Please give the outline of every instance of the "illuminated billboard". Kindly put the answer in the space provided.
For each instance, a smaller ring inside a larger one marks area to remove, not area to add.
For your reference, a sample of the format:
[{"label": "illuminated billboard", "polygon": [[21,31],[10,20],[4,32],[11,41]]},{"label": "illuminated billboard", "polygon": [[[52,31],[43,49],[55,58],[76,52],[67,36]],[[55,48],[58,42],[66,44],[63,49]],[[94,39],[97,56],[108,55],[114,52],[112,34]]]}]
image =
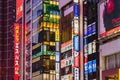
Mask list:
[{"label": "illuminated billboard", "polygon": [[99,37],[101,38],[107,36],[108,36],[119,31],[120,29],[120,13],[117,12],[120,11],[120,0],[108,0],[110,1],[105,1],[99,4]]},{"label": "illuminated billboard", "polygon": [[74,4],[74,17],[79,17],[79,4]]},{"label": "illuminated billboard", "polygon": [[73,47],[75,51],[79,51],[79,36],[73,36]]},{"label": "illuminated billboard", "polygon": [[84,47],[83,51],[84,49],[83,53],[84,51],[84,57],[83,55],[84,59],[83,58],[84,62],[84,69],[83,67],[84,71],[84,80],[92,80],[96,78],[98,79],[96,80],[98,80],[100,79],[96,76],[99,76],[99,70],[96,69],[96,66],[99,66],[99,58],[98,54],[99,56],[99,51],[96,51],[99,49],[96,49],[100,47],[98,47],[99,45],[97,44],[98,34],[98,24],[97,26],[98,22],[98,17],[100,16],[97,16],[98,11],[97,9],[97,5],[98,1],[94,0],[90,1],[92,0],[87,0],[83,2],[83,8],[84,6],[83,11],[83,34],[84,32],[83,37],[84,37],[83,40],[83,49]]},{"label": "illuminated billboard", "polygon": [[77,67],[78,69],[79,65],[79,52],[74,51],[74,67]]},{"label": "illuminated billboard", "polygon": [[16,20],[20,19],[22,17],[23,5],[22,6],[23,0],[16,0]]},{"label": "illuminated billboard", "polygon": [[20,42],[19,37],[20,28],[19,24],[15,23],[17,24],[14,24],[14,80],[19,80],[18,76],[19,74],[19,56],[20,52],[19,47]]}]

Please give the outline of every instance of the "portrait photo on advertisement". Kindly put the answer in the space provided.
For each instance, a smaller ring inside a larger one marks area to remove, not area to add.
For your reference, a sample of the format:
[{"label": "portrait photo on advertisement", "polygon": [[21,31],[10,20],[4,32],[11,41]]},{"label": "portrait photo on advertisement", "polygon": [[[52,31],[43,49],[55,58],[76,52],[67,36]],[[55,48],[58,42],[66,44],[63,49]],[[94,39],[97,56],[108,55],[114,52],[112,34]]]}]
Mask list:
[{"label": "portrait photo on advertisement", "polygon": [[105,1],[100,3],[99,6],[99,10],[98,8],[99,12],[99,28],[100,26],[99,30],[100,28],[99,34],[101,34],[108,31],[113,29],[119,26],[120,24],[120,12],[119,14],[120,8],[120,0],[105,0]]}]

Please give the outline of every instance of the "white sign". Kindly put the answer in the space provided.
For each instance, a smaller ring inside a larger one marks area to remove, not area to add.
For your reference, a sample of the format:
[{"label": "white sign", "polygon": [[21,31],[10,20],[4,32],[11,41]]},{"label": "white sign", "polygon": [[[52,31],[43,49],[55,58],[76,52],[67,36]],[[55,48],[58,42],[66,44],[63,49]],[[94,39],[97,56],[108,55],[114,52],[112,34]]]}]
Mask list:
[{"label": "white sign", "polygon": [[59,73],[56,73],[56,80],[57,80],[61,79],[58,77],[60,76]]},{"label": "white sign", "polygon": [[56,63],[56,72],[59,73],[60,69],[60,63]]},{"label": "white sign", "polygon": [[72,43],[62,48],[61,49],[61,53],[65,52],[71,49],[72,49]]},{"label": "white sign", "polygon": [[78,3],[80,1],[78,0],[74,0],[75,3]]},{"label": "white sign", "polygon": [[59,42],[56,42],[56,51],[59,51]]},{"label": "white sign", "polygon": [[74,80],[79,80],[79,68],[74,68]]},{"label": "white sign", "polygon": [[79,24],[78,20],[74,20],[74,33],[77,34],[79,33]]},{"label": "white sign", "polygon": [[59,62],[60,61],[60,57],[59,59],[60,56],[60,53],[58,52],[56,52],[56,61]]},{"label": "white sign", "polygon": [[74,58],[70,57],[69,58],[61,60],[61,68],[63,68],[67,66],[72,65],[72,59]]}]

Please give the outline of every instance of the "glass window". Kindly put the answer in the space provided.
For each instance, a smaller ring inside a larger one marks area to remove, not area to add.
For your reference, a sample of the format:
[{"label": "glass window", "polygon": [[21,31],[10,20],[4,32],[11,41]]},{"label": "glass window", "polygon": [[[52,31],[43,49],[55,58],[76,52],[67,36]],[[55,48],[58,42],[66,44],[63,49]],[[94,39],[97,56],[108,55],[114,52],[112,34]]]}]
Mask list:
[{"label": "glass window", "polygon": [[44,41],[50,41],[50,31],[49,30],[45,30],[44,33]]},{"label": "glass window", "polygon": [[116,60],[116,66],[119,67],[120,67],[120,54],[117,54],[116,57],[117,62]]},{"label": "glass window", "polygon": [[34,20],[39,16],[37,14],[39,10],[42,10],[42,4],[40,5],[33,10],[33,20]]},{"label": "glass window", "polygon": [[50,70],[50,60],[48,59],[43,59],[43,67],[45,72]]},{"label": "glass window", "polygon": [[55,60],[50,60],[50,70],[55,70]]},{"label": "glass window", "polygon": [[55,80],[55,75],[54,74],[50,74],[50,80]]},{"label": "glass window", "polygon": [[115,54],[108,56],[105,57],[105,64],[106,70],[120,67],[120,53],[116,54]]},{"label": "glass window", "polygon": [[39,2],[43,1],[41,0],[32,0],[32,4],[34,8],[37,4],[39,4]]},{"label": "glass window", "polygon": [[38,43],[38,36],[40,35],[37,34],[33,36],[32,39],[33,42],[31,43]]},{"label": "glass window", "polygon": [[54,43],[55,39],[55,32],[50,32],[50,41],[53,41]]},{"label": "glass window", "polygon": [[72,24],[73,14],[71,13],[65,17],[61,19],[61,25],[62,35],[63,39],[62,37],[62,43],[63,43],[72,39]]},{"label": "glass window", "polygon": [[43,74],[43,80],[49,80],[49,76],[51,75],[47,74]]},{"label": "glass window", "polygon": [[39,20],[35,21],[37,22],[34,22],[32,27],[33,33],[37,31],[39,26]]},{"label": "glass window", "polygon": [[34,55],[40,52],[41,52],[41,46],[37,47],[36,49],[32,50],[32,55]]},{"label": "glass window", "polygon": [[41,15],[42,14],[42,10],[38,10],[37,13],[37,17]]}]

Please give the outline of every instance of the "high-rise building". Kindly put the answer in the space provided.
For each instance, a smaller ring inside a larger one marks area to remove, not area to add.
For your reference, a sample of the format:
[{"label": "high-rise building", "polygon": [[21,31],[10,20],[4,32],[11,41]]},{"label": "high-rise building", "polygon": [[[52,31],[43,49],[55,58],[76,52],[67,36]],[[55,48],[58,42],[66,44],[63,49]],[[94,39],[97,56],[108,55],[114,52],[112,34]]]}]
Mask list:
[{"label": "high-rise building", "polygon": [[13,44],[14,46],[13,39],[14,41],[13,30],[14,29],[13,25],[15,21],[16,16],[14,15],[16,14],[15,11],[16,13],[15,7],[16,1],[14,0],[1,0],[0,3],[0,79],[3,80],[13,80],[14,78],[14,49],[12,48],[14,48]]},{"label": "high-rise building", "polygon": [[32,0],[26,0],[25,3],[25,8],[24,6],[25,12],[24,10],[25,20],[25,60],[26,64],[25,62],[25,67],[23,68],[25,68],[24,72],[25,70],[24,74],[25,72],[25,79],[27,80],[31,80],[32,78]]},{"label": "high-rise building", "polygon": [[61,47],[60,60],[61,62],[60,69],[61,67],[60,72],[60,77],[61,79],[59,80],[79,80],[83,77],[80,78],[82,70],[82,66],[81,68],[80,62],[82,65],[82,59],[81,55],[82,53],[80,49],[81,44],[80,44],[82,41],[82,33],[81,35],[82,26],[80,27],[80,0],[59,0],[59,4],[61,5],[59,5],[61,16],[60,23],[61,39]]},{"label": "high-rise building", "polygon": [[[100,80],[120,80],[120,69],[119,71],[120,67],[120,44],[119,46],[120,40],[120,13],[118,12],[120,9],[120,1],[118,0],[109,0],[107,1],[100,1],[98,10],[99,14],[98,13],[99,19],[99,33],[100,49],[100,71],[101,75]],[[107,5],[111,4],[110,5],[110,6]]]},{"label": "high-rise building", "polygon": [[[25,41],[24,36],[24,27],[23,22],[24,18],[23,20],[23,14],[24,14],[23,10],[24,6],[23,8],[23,1],[25,0],[16,0],[16,22],[14,26],[14,69],[15,67],[14,72],[14,79],[16,80],[20,80],[18,79],[23,80],[24,80],[24,68],[25,70],[24,65],[25,61],[22,59],[24,59],[24,55],[23,55],[25,51],[24,42]],[[20,64],[17,64],[18,63]]]},{"label": "high-rise building", "polygon": [[84,80],[101,80],[103,79],[99,79],[99,51],[98,36],[98,18],[97,14],[98,16],[97,6],[98,0],[92,0],[94,1],[89,0],[85,0],[84,2],[83,0],[83,48],[84,64]]},{"label": "high-rise building", "polygon": [[59,67],[59,43],[60,39],[59,26],[59,14],[58,1],[56,0],[33,0],[32,3],[32,80],[58,80],[54,78],[59,78],[59,73],[58,75]]}]

